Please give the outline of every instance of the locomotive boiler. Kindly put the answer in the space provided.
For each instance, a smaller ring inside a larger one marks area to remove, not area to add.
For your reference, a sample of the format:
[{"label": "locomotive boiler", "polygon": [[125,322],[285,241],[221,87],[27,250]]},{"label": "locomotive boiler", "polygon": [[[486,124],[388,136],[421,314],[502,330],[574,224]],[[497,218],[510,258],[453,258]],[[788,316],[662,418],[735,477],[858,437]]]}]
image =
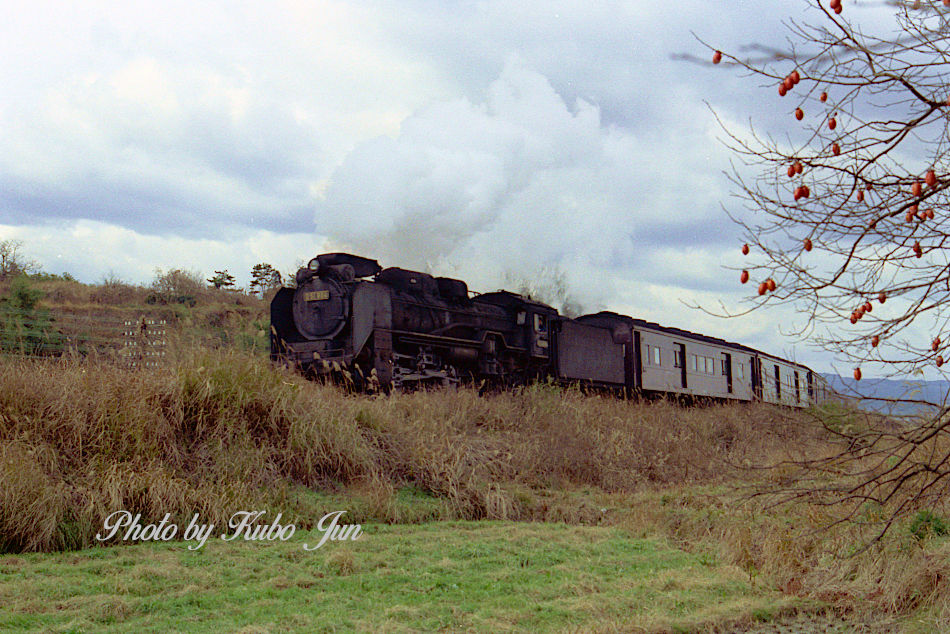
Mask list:
[{"label": "locomotive boiler", "polygon": [[271,356],[313,375],[345,372],[360,385],[403,388],[418,385],[452,385],[468,378],[503,383],[522,382],[549,372],[552,354],[549,326],[558,312],[549,306],[505,291],[472,296],[463,281],[399,268],[382,269],[375,260],[343,253],[318,255],[295,274],[296,288],[281,288],[271,303]]}]

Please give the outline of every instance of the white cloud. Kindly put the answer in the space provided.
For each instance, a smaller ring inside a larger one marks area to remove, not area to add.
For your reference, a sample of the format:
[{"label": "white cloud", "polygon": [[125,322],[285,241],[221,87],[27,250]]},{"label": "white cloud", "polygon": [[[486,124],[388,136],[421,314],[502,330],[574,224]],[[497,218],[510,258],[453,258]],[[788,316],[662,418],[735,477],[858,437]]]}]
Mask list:
[{"label": "white cloud", "polygon": [[[603,124],[598,107],[581,100],[568,104],[542,75],[513,59],[479,102],[460,99],[432,104],[408,117],[396,138],[382,137],[357,146],[334,174],[316,216],[317,229],[356,250],[400,266],[455,268],[495,285],[507,274],[555,264],[565,271],[573,293],[589,305],[606,305],[616,291],[614,282],[632,268],[639,270],[660,250],[694,243],[701,259],[684,261],[677,269],[683,277],[711,278],[703,267],[715,259],[708,251],[730,237],[708,233],[709,226],[722,227],[717,204],[727,192],[719,182],[702,170],[710,156],[726,161],[721,147],[712,142],[710,125],[687,125],[677,137],[658,142],[656,135]],[[698,101],[671,109],[671,115],[691,121],[705,106]],[[684,153],[699,144],[711,148],[702,155]],[[669,280],[670,269],[658,269],[655,276]]]},{"label": "white cloud", "polygon": [[196,271],[209,278],[215,269],[227,269],[236,277],[238,285],[247,285],[250,280],[250,270],[257,263],[268,262],[285,274],[294,272],[299,263],[326,249],[324,241],[309,234],[277,233],[260,230],[247,232],[228,241],[177,236],[156,236],[143,234],[121,226],[85,220],[60,223],[55,227],[31,227],[0,225],[0,240],[13,239],[24,242],[24,257],[40,262],[44,270],[55,273],[66,272],[87,283],[97,283],[110,274],[130,283],[146,284],[153,279],[156,269],[168,270],[178,268]]},{"label": "white cloud", "polygon": [[766,321],[718,322],[684,308],[680,300],[736,305],[740,288],[720,264],[737,265],[738,231],[720,210],[731,189],[720,173],[729,164],[705,98],[729,121],[743,121],[750,112],[767,125],[784,116],[791,103],[748,99],[755,91],[735,73],[670,60],[672,52],[705,53],[689,33],[693,30],[717,46],[779,41],[781,13],[765,0],[716,4],[687,0],[675,6],[631,0],[591,4],[565,1],[449,3],[321,0],[262,2],[87,2],[76,4],[38,0],[6,3],[0,11],[0,148],[0,237],[22,237],[29,253],[52,271],[66,270],[92,282],[110,271],[133,281],[148,281],[156,267],[228,268],[239,277],[261,260],[285,270],[324,249],[351,248],[389,265],[427,267],[466,279],[478,290],[495,289],[509,276],[532,276],[545,269],[564,272],[572,294],[590,308],[606,307],[714,334],[733,331],[767,348],[777,338]]}]

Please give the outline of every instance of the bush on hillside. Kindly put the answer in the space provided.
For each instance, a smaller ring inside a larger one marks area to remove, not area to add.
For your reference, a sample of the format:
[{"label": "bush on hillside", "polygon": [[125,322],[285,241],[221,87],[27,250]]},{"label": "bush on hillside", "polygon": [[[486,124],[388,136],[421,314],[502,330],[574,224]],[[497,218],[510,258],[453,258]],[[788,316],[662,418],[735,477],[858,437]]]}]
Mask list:
[{"label": "bush on hillside", "polygon": [[48,312],[37,305],[43,293],[33,284],[27,275],[19,275],[13,279],[4,297],[0,298],[0,352],[27,355],[40,355],[61,353],[65,342],[63,336],[54,329]]}]

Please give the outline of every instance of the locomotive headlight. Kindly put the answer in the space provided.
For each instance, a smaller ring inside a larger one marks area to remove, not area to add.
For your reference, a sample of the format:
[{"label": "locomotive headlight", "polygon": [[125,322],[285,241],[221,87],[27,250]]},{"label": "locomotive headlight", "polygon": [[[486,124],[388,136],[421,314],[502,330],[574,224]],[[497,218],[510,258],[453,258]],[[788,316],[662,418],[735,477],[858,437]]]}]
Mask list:
[{"label": "locomotive headlight", "polygon": [[313,258],[315,259],[310,260],[308,264],[308,268],[312,271],[316,271],[320,268],[320,264],[317,258]]}]

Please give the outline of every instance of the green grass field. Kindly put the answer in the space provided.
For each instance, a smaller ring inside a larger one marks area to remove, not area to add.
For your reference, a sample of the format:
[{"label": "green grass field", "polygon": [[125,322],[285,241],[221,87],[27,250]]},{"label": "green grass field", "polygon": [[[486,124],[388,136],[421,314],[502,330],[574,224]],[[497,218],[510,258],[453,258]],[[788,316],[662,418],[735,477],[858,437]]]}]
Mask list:
[{"label": "green grass field", "polygon": [[415,525],[366,525],[364,536],[352,543],[331,542],[310,553],[301,547],[315,536],[301,531],[285,543],[227,542],[212,538],[201,551],[189,551],[184,542],[96,548],[76,552],[0,556],[0,630],[42,630],[62,632],[125,631],[507,631],[602,630],[691,631],[709,626],[768,619],[806,605],[805,601],[754,585],[739,567],[719,564],[712,555],[680,551],[663,540],[635,538],[619,528],[560,524],[485,521],[479,522],[438,522]]}]

